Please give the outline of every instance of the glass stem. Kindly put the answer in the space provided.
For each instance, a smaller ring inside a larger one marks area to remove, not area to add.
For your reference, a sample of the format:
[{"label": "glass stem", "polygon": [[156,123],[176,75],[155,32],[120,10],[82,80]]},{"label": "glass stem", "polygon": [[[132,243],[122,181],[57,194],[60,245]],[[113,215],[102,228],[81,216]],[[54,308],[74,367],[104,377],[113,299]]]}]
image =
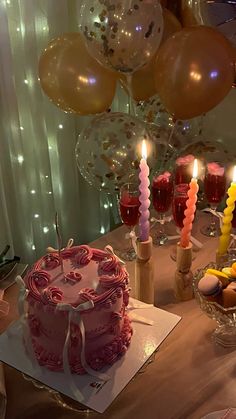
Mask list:
[{"label": "glass stem", "polygon": [[[129,240],[130,242],[130,249],[133,249],[133,244],[131,236]],[[135,226],[131,226],[130,229],[130,234],[135,231]]]},{"label": "glass stem", "polygon": [[[216,231],[216,216],[211,213],[211,216],[210,229],[213,233],[214,232]],[[211,204],[211,209],[215,211],[216,211],[217,207],[218,206],[212,205]]]},{"label": "glass stem", "polygon": [[159,216],[159,235],[164,235],[165,233],[165,215],[164,213],[160,213]]}]

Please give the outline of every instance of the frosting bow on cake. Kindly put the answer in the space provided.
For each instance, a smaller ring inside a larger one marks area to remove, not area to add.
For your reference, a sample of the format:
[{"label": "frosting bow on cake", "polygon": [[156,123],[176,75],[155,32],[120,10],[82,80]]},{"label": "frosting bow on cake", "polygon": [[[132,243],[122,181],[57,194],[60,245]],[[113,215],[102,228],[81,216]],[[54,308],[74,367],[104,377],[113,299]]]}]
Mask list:
[{"label": "frosting bow on cake", "polygon": [[41,374],[41,370],[36,359],[35,353],[33,349],[30,333],[28,323],[25,319],[26,314],[25,313],[25,302],[28,296],[29,292],[30,291],[26,288],[25,283],[21,276],[18,275],[16,278],[16,282],[19,286],[20,288],[18,300],[18,310],[20,317],[21,323],[23,330],[25,338],[25,342],[32,366],[35,371],[40,375]]},{"label": "frosting bow on cake", "polygon": [[77,387],[74,381],[71,371],[69,361],[69,347],[71,332],[71,324],[72,320],[77,323],[78,323],[81,335],[81,363],[86,372],[91,375],[103,381],[108,381],[109,377],[105,374],[100,373],[93,370],[87,363],[85,356],[85,329],[83,321],[80,315],[80,312],[86,311],[91,309],[95,306],[92,300],[87,301],[82,303],[75,307],[69,304],[61,303],[57,304],[57,310],[62,311],[69,311],[68,320],[68,325],[65,342],[63,350],[63,364],[64,372],[70,385],[72,391],[74,395],[79,402],[82,402],[84,398],[82,394]]}]

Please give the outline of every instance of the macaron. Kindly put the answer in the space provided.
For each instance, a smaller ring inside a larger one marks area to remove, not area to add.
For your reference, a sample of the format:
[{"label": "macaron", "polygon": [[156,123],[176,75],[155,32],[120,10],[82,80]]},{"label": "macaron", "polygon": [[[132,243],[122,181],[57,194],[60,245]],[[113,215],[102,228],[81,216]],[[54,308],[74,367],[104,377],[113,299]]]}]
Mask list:
[{"label": "macaron", "polygon": [[231,281],[236,279],[236,271],[235,271],[230,267],[226,267],[222,269],[222,272],[228,276],[229,280],[231,280]]},{"label": "macaron", "polygon": [[208,274],[216,276],[221,282],[223,287],[225,287],[230,283],[229,278],[227,274],[221,271],[214,269],[209,268],[208,270],[207,268],[206,274]]},{"label": "macaron", "polygon": [[221,299],[222,299],[222,303],[221,304],[224,308],[228,308],[235,307],[236,305],[236,291],[228,287],[224,289],[223,288]]},{"label": "macaron", "polygon": [[231,271],[236,278],[236,263],[234,262],[231,267]]},{"label": "macaron", "polygon": [[198,286],[199,291],[201,292],[203,296],[204,296],[211,301],[215,301],[218,302],[218,297],[221,295],[222,291],[222,284],[218,277],[217,276],[210,274],[205,274],[203,278],[199,281]]}]

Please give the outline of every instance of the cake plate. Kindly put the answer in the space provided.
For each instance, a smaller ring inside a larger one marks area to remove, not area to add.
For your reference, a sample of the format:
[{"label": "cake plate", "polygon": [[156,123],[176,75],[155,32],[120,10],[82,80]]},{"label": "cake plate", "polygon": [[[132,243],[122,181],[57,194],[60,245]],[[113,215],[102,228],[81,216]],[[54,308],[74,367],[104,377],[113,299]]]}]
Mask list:
[{"label": "cake plate", "polygon": [[[125,355],[113,364],[107,367],[104,371],[111,379],[105,382],[88,374],[80,375],[73,374],[74,383],[83,395],[84,399],[83,406],[77,402],[73,392],[64,373],[60,372],[55,373],[43,367],[36,370],[32,365],[26,354],[25,348],[23,344],[23,335],[20,321],[14,322],[0,337],[0,360],[9,365],[15,368],[30,379],[37,383],[37,387],[50,389],[50,391],[59,403],[63,406],[77,411],[90,412],[94,411],[103,413],[124,388],[135,376],[139,372],[143,372],[149,360],[153,361],[152,356],[163,341],[168,336],[182,318],[176,315],[143,303],[134,299],[130,299],[131,309],[129,313],[133,323],[134,332],[131,343]],[[76,401],[70,401],[70,398]]]},{"label": "cake plate", "polygon": [[198,290],[198,284],[200,280],[204,275],[207,269],[211,268],[215,269],[219,269],[219,266],[215,263],[209,263],[205,268],[197,270],[194,276],[193,283],[194,292],[196,299],[200,306],[203,311],[212,319],[216,321],[217,326],[212,336],[214,341],[218,344],[224,347],[229,347],[236,348],[236,306],[228,308],[223,307],[217,303],[208,301]]}]

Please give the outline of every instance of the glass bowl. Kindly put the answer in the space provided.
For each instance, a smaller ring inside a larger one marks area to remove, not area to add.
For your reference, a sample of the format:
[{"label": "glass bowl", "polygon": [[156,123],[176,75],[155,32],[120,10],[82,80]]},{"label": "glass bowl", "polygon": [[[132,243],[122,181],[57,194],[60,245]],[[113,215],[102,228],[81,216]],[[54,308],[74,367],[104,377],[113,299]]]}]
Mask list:
[{"label": "glass bowl", "polygon": [[193,282],[193,286],[195,297],[203,312],[204,312],[212,319],[216,321],[217,325],[212,337],[215,342],[220,345],[224,347],[236,347],[236,306],[228,308],[225,308],[215,302],[210,302],[199,292],[198,288],[198,284],[200,280],[204,275],[207,269],[211,268],[218,269],[218,265],[215,263],[209,263],[205,268],[197,270],[194,276]]}]

